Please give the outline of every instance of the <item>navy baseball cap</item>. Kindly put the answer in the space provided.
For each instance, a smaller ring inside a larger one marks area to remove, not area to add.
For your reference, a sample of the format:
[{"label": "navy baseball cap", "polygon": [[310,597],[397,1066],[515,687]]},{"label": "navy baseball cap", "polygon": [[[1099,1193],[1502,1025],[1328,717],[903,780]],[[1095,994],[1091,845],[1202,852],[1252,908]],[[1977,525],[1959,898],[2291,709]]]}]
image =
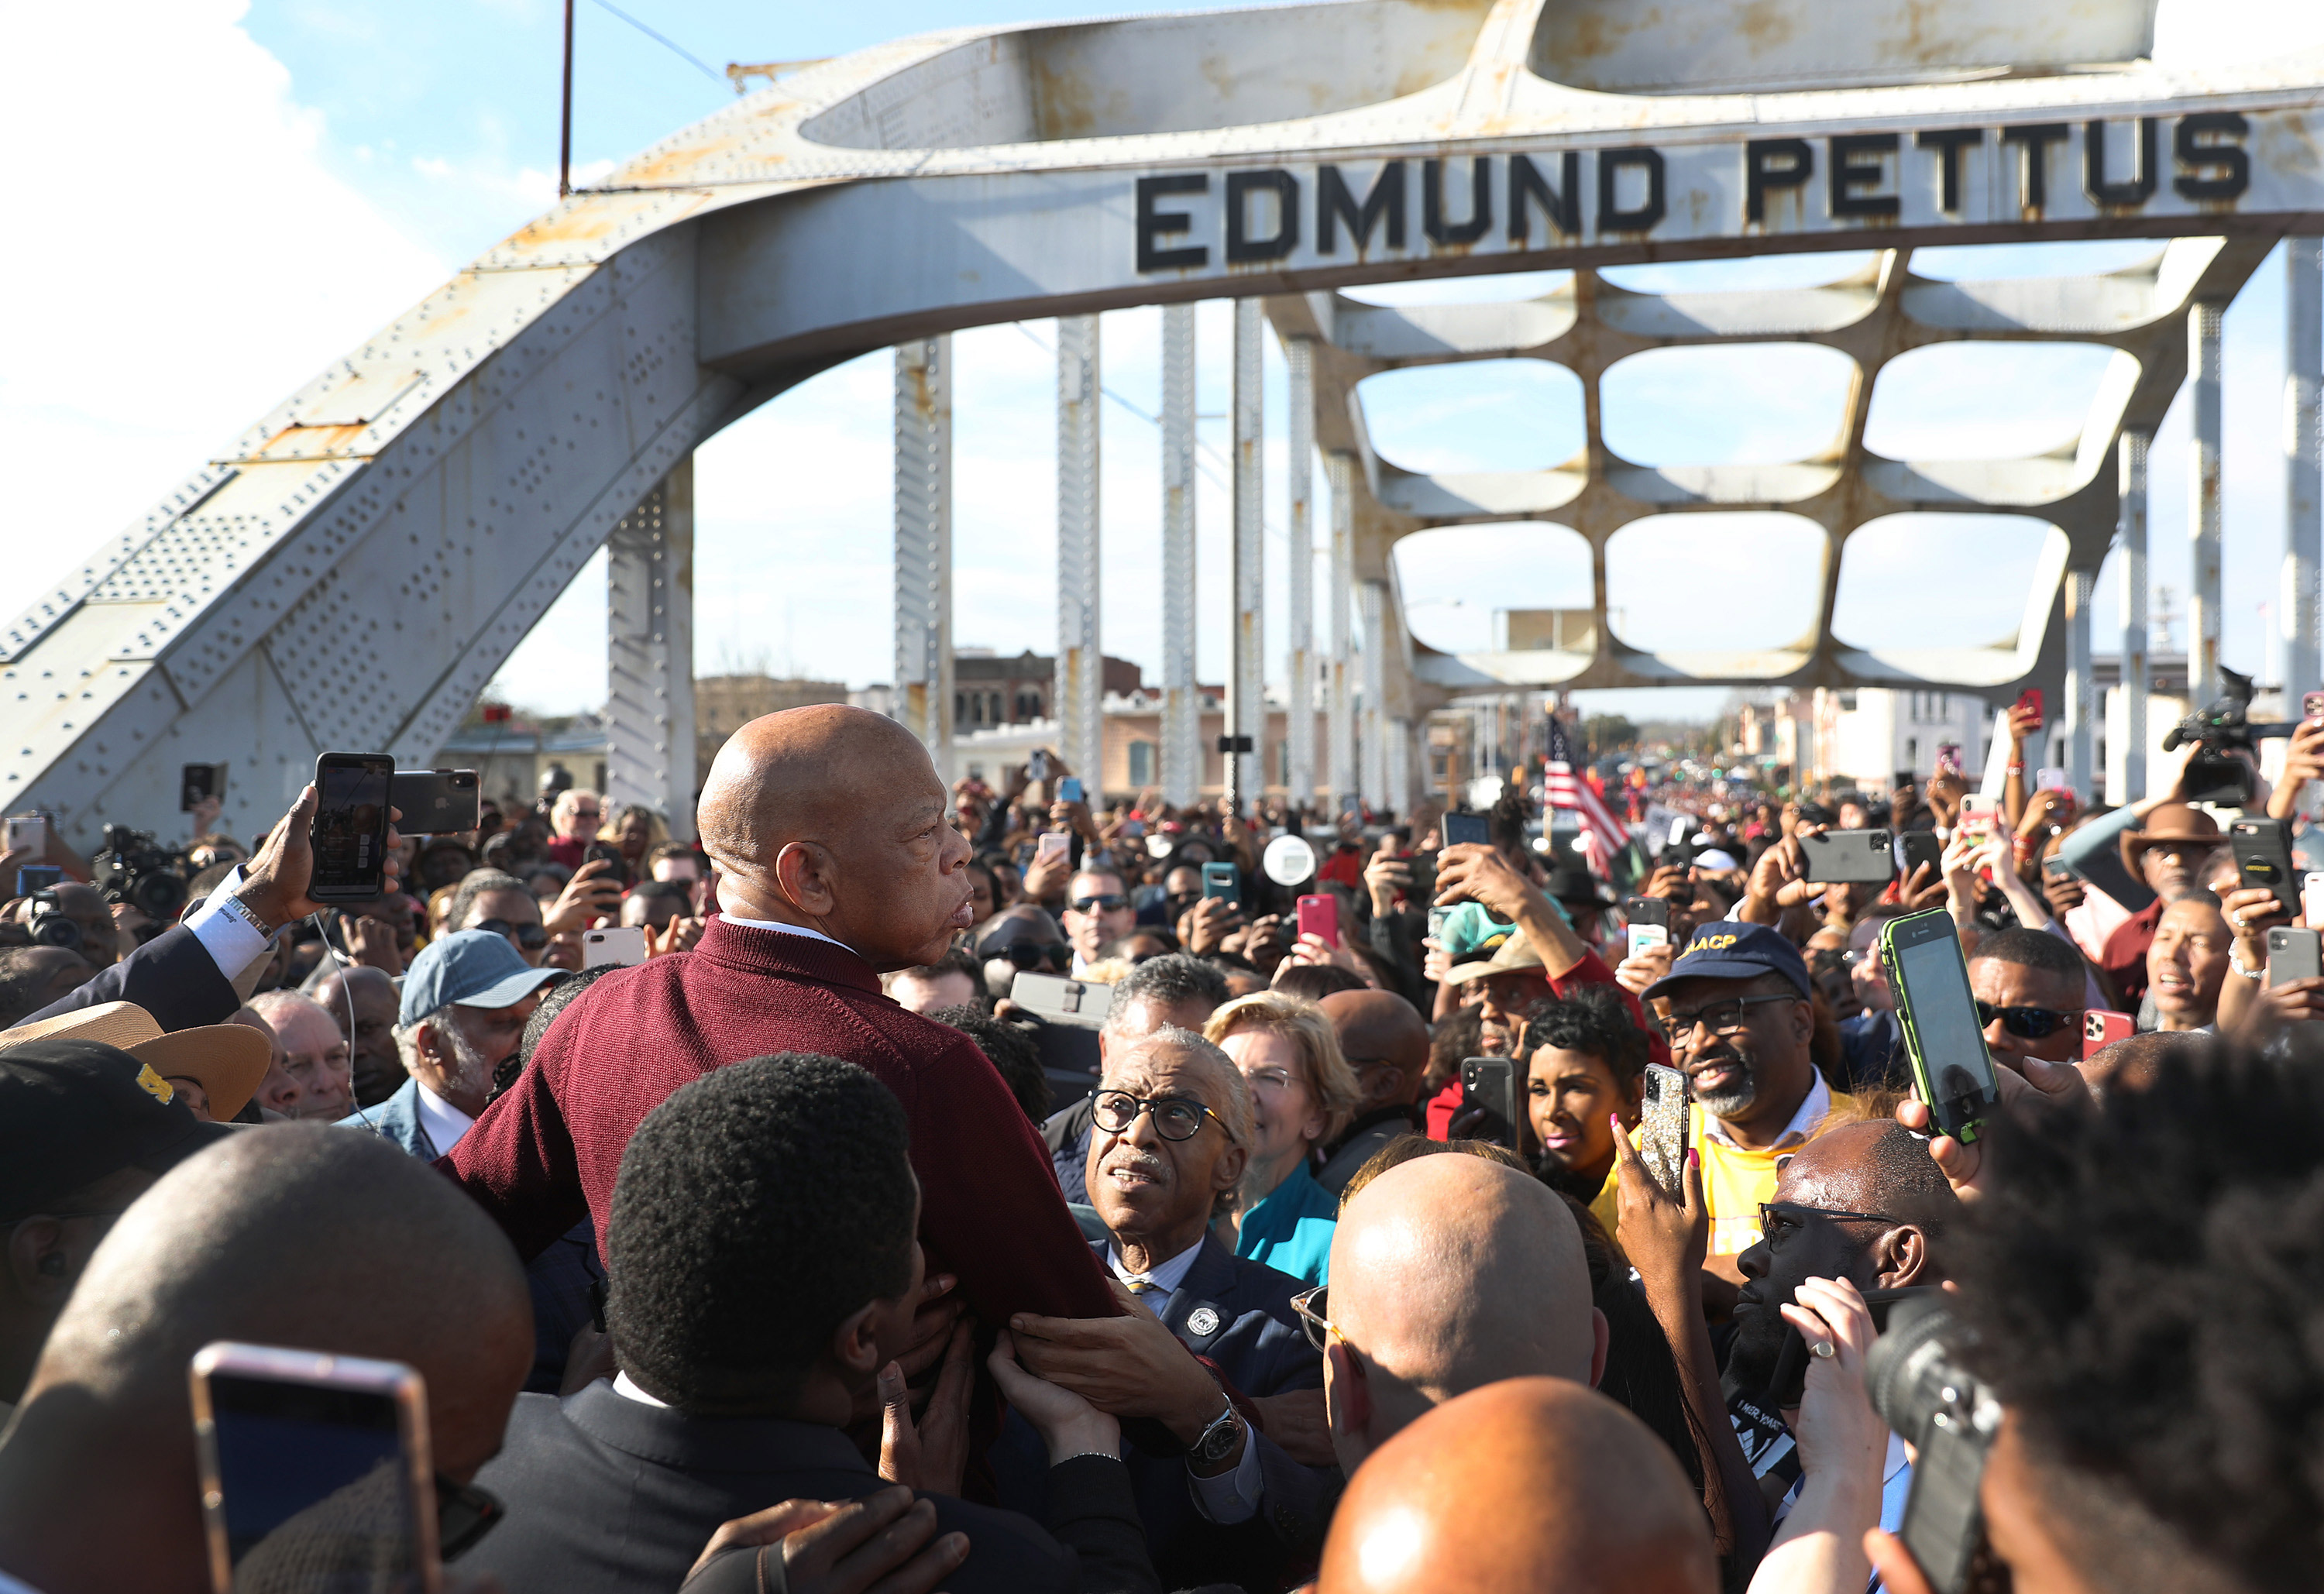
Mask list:
[{"label": "navy baseball cap", "polygon": [[564,970],[530,967],[503,935],[485,929],[467,929],[440,937],[420,951],[402,978],[398,1025],[408,1027],[447,1004],[490,1009],[510,1007],[547,982],[563,978]]},{"label": "navy baseball cap", "polygon": [[1720,919],[1700,925],[1667,974],[1649,986],[1644,993],[1647,1000],[1664,994],[1677,981],[1695,978],[1751,980],[1771,972],[1783,973],[1804,998],[1811,990],[1808,970],[1800,951],[1775,929],[1766,926]]}]

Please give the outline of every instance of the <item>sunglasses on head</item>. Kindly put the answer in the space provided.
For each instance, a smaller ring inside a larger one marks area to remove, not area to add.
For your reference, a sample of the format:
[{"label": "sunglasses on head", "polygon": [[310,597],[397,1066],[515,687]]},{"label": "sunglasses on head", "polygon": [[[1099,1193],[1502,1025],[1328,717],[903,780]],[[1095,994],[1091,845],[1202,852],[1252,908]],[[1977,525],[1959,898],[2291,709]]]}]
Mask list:
[{"label": "sunglasses on head", "polygon": [[1045,967],[1055,972],[1070,966],[1072,949],[1066,944],[1019,941],[1005,948],[985,953],[987,958],[1005,959],[1021,972]]},{"label": "sunglasses on head", "polygon": [[502,919],[494,918],[478,922],[470,927],[515,938],[521,946],[528,950],[535,950],[548,945],[549,935],[543,926],[534,923],[519,926]]},{"label": "sunglasses on head", "polygon": [[1978,1000],[1975,1004],[1981,1027],[1991,1024],[1998,1016],[2006,1032],[2020,1038],[2037,1040],[2045,1038],[2067,1027],[2079,1025],[2084,1016],[2080,1010],[2062,1011],[2034,1007],[1997,1007]]}]

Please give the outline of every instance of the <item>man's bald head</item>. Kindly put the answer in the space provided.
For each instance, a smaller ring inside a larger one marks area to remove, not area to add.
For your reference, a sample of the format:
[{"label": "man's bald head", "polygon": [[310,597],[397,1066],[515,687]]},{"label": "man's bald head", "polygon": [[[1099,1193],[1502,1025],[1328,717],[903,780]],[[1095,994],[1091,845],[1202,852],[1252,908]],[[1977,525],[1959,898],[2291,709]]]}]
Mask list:
[{"label": "man's bald head", "polygon": [[2186,1031],[2159,1032],[2138,1033],[2106,1046],[2078,1065],[2092,1091],[2102,1097],[2109,1090],[2138,1090],[2152,1083],[2164,1057],[2178,1050],[2200,1050],[2208,1042],[2201,1033]]},{"label": "man's bald head", "polygon": [[1342,1334],[1327,1357],[1327,1403],[1342,1463],[1352,1470],[1365,1455],[1430,1408],[1477,1387],[1510,1377],[1545,1376],[1590,1385],[1602,1357],[1604,1325],[1594,1306],[1579,1226],[1563,1201],[1538,1180],[1489,1159],[1435,1155],[1416,1158],[1377,1176],[1342,1208],[1332,1245],[1329,1315]]},{"label": "man's bald head", "polygon": [[[1510,1594],[1710,1594],[1720,1585],[1716,1554],[1700,1498],[1665,1443],[1617,1403],[1569,1380],[1530,1377],[1499,1382],[1449,1401],[1411,1424],[1356,1471],[1335,1512],[1317,1584],[1319,1594],[1413,1594],[1444,1589],[1489,1589]],[[1410,1166],[1472,1160],[1433,1157]]]},{"label": "man's bald head", "polygon": [[1356,1072],[1363,1092],[1360,1111],[1393,1104],[1410,1105],[1416,1102],[1423,1087],[1430,1054],[1430,1037],[1425,1023],[1411,1002],[1395,993],[1365,990],[1334,992],[1323,998],[1320,1005],[1332,1023],[1344,1055]]},{"label": "man's bald head", "polygon": [[[313,1349],[410,1363],[425,1378],[436,1469],[463,1481],[493,1454],[532,1356],[531,1311],[522,1270],[509,1243],[482,1210],[438,1173],[384,1140],[313,1124],[289,1124],[239,1134],[175,1168],[132,1206],[97,1250],[43,1350],[7,1442],[0,1445],[0,1561],[44,1587],[198,1590],[207,1587],[186,1370],[195,1350],[219,1339]],[[123,1529],[118,1542],[91,1543],[84,1498],[106,1500],[104,1516]]]},{"label": "man's bald head", "polygon": [[967,840],[946,823],[950,797],[924,746],[898,722],[847,705],[816,705],[762,716],[741,727],[719,750],[696,810],[701,845],[720,869],[720,906],[729,917],[764,919],[813,928],[852,949],[881,972],[936,963],[973,917]]}]

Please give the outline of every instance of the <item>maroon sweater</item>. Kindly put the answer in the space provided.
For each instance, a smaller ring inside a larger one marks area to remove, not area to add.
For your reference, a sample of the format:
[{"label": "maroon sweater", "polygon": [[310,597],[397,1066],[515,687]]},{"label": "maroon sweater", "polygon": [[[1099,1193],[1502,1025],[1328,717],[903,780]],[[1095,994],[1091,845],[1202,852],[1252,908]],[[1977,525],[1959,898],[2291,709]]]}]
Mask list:
[{"label": "maroon sweater", "polygon": [[484,1204],[528,1259],[589,1215],[602,1239],[620,1157],[642,1119],[681,1085],[728,1063],[784,1051],[831,1055],[862,1066],[894,1092],[908,1115],[911,1162],[922,1187],[921,1232],[928,1271],[955,1273],[967,1305],[990,1324],[1019,1312],[1083,1318],[1116,1314],[1101,1270],[1065,1205],[1047,1149],[992,1065],[966,1035],[905,1010],[881,992],[876,972],[853,953],[828,942],[712,919],[697,948],[602,978],[555,1020],[513,1087],[497,1100],[440,1165]]}]

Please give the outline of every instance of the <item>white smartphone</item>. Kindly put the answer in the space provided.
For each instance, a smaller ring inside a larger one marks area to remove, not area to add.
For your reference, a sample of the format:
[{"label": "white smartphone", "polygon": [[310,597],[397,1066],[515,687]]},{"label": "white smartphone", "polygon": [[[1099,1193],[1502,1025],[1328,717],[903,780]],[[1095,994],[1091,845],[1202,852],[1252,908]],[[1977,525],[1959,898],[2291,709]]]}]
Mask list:
[{"label": "white smartphone", "polygon": [[636,966],[647,961],[645,929],[641,926],[615,927],[584,931],[584,970],[603,965]]},{"label": "white smartphone", "polygon": [[214,1594],[294,1586],[367,1594],[438,1594],[442,1581],[424,1381],[414,1368],[401,1363],[221,1341],[205,1347],[191,1359],[189,1377],[205,1528]]},{"label": "white smartphone", "polygon": [[1068,852],[1071,838],[1067,832],[1045,832],[1036,838],[1036,862],[1041,862],[1064,856]]},{"label": "white smartphone", "polygon": [[1666,926],[1644,923],[1634,923],[1627,926],[1628,947],[1627,956],[1636,958],[1643,947],[1668,945],[1670,941],[1670,932]]},{"label": "white smartphone", "polygon": [[2324,871],[2310,871],[2303,874],[2301,890],[2301,922],[2308,928],[2324,929]]},{"label": "white smartphone", "polygon": [[46,815],[35,814],[7,816],[5,820],[5,844],[0,851],[14,852],[21,849],[31,852],[36,858],[45,858],[49,851],[49,822]]}]

